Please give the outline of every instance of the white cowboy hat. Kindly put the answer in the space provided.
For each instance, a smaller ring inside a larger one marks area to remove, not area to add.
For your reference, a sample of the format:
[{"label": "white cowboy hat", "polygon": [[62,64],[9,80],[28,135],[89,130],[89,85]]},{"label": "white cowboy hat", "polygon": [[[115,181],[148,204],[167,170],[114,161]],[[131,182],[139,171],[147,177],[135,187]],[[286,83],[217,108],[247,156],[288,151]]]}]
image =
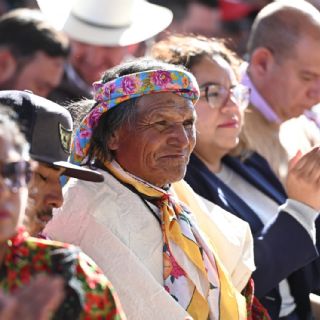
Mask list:
[{"label": "white cowboy hat", "polygon": [[137,43],[143,41],[152,37],[166,28],[171,23],[173,16],[172,12],[168,9],[164,7],[150,3],[144,0],[37,0],[40,9],[52,24],[58,29],[62,29],[71,39],[94,45],[109,46],[125,46]]}]

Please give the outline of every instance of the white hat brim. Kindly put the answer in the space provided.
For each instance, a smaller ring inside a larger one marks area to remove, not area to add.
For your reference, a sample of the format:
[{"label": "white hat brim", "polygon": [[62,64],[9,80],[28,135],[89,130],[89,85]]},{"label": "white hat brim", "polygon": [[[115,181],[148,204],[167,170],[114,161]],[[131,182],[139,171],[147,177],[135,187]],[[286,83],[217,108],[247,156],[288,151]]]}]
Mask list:
[{"label": "white hat brim", "polygon": [[108,22],[103,26],[85,21],[72,14],[71,9],[74,0],[37,0],[41,10],[52,24],[57,28],[63,30],[71,39],[93,45],[110,46],[126,46],[146,40],[154,36],[169,26],[172,20],[173,16],[172,12],[167,8],[150,3],[146,1],[138,1],[139,5],[134,7],[131,24],[122,28],[112,26],[108,26]]}]

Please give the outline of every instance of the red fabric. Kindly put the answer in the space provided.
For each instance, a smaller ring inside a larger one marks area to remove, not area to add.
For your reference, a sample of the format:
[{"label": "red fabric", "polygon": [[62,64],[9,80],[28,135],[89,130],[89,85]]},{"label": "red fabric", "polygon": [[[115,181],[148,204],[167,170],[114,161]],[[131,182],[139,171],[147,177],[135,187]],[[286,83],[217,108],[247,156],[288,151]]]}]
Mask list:
[{"label": "red fabric", "polygon": [[238,20],[245,17],[251,12],[257,9],[256,6],[245,3],[243,1],[239,0],[219,0],[219,3],[222,14],[222,19],[225,21],[231,21]]},{"label": "red fabric", "polygon": [[251,278],[242,293],[245,296],[247,305],[247,320],[271,320],[271,318],[268,313],[267,311],[259,301],[254,295],[254,282],[252,278]]}]

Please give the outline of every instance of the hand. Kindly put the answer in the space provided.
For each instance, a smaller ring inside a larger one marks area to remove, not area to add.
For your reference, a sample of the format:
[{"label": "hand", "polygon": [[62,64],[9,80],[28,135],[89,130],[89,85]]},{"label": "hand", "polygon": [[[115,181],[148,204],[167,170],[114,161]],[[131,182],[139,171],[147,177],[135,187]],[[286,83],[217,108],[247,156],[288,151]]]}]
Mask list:
[{"label": "hand", "polygon": [[51,276],[42,274],[35,277],[35,278],[30,284],[23,287],[14,292],[13,294],[7,295],[0,291],[0,320],[13,320],[17,319],[32,320],[47,320],[51,318],[52,312],[58,308],[64,297],[64,288],[63,290],[64,283],[62,278],[55,276]]},{"label": "hand", "polygon": [[287,179],[286,184],[287,193],[289,198],[299,201],[309,206],[318,211],[320,211],[320,148],[316,147],[304,155],[302,155],[299,151],[296,155],[289,163],[289,167]]}]

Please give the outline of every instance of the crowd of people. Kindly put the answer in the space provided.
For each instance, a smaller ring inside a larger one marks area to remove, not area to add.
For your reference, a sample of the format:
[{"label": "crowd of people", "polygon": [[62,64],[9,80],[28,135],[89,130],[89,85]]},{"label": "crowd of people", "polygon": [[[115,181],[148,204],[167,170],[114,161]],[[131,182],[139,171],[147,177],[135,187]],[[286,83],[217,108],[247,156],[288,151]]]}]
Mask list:
[{"label": "crowd of people", "polygon": [[[320,130],[312,110],[320,101],[320,12],[315,1],[298,0],[254,1],[228,1],[187,1],[183,7],[179,1],[113,0],[81,0],[67,1],[37,0],[24,2],[25,8],[10,8],[9,2],[1,4],[6,10],[0,18],[0,320],[94,319],[251,320],[320,320],[320,217]],[[246,18],[246,33],[230,42],[226,22]]]}]

